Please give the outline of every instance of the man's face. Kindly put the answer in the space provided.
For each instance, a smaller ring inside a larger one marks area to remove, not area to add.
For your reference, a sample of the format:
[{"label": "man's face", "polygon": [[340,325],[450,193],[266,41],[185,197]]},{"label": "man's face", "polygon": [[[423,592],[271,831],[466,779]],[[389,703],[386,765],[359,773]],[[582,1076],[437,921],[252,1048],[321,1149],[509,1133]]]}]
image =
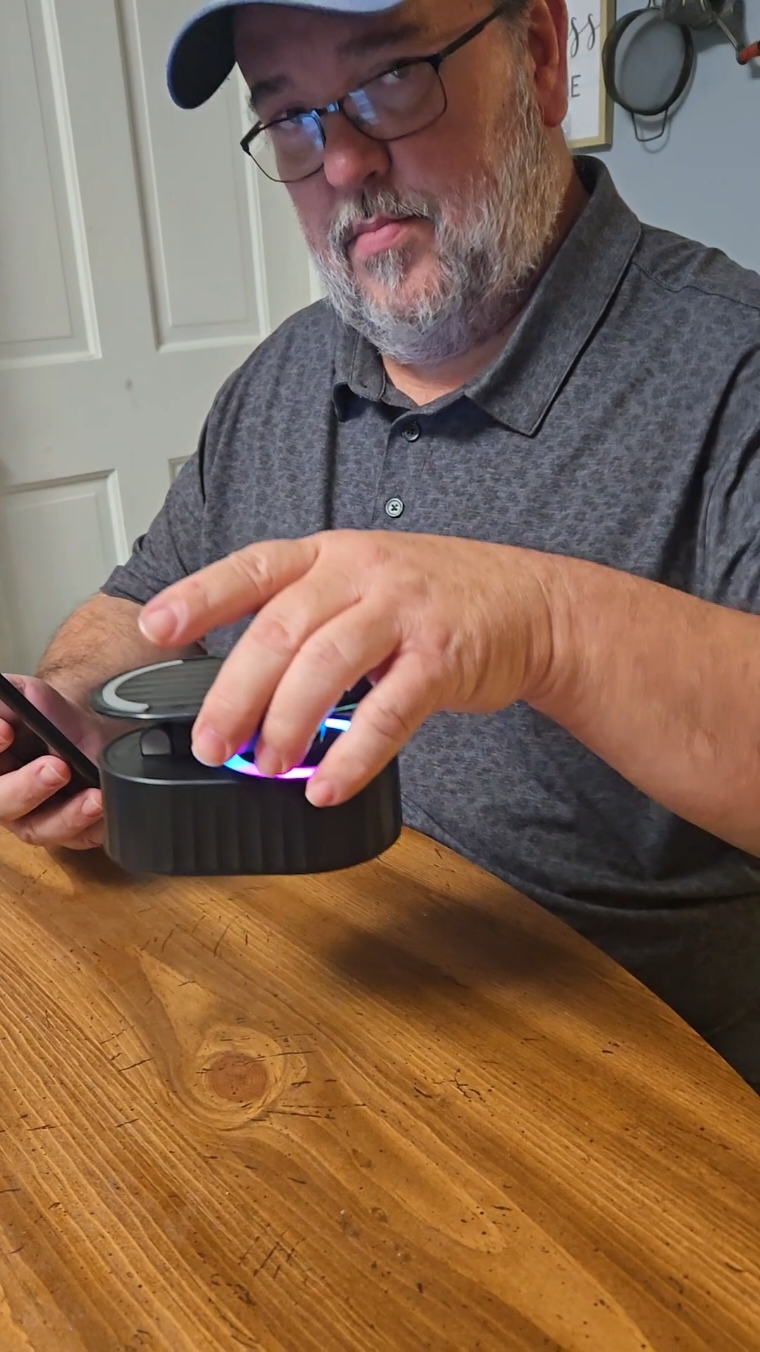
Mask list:
[{"label": "man's face", "polygon": [[[308,242],[337,310],[388,355],[406,363],[441,360],[467,350],[479,338],[478,328],[508,321],[518,292],[546,248],[563,195],[556,162],[549,149],[542,114],[531,77],[528,47],[498,20],[440,67],[448,107],[433,124],[409,137],[385,143],[369,138],[338,114],[324,118],[327,140],[323,170],[289,188]],[[355,17],[276,5],[248,5],[236,11],[236,47],[239,64],[250,87],[255,115],[263,121],[324,105],[391,69],[396,61],[435,53],[490,13],[489,0],[410,0],[386,15]]]}]

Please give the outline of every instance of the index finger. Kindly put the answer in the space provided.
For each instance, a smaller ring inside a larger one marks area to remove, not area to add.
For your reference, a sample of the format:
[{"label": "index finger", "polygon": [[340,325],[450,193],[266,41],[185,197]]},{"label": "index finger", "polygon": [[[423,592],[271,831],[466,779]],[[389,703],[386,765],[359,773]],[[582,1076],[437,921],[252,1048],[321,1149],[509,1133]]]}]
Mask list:
[{"label": "index finger", "polygon": [[201,638],[210,631],[256,613],[267,601],[308,572],[318,556],[318,544],[315,537],[292,541],[273,541],[247,547],[173,585],[147,603],[140,615],[139,626],[145,637],[160,647],[189,643]]}]

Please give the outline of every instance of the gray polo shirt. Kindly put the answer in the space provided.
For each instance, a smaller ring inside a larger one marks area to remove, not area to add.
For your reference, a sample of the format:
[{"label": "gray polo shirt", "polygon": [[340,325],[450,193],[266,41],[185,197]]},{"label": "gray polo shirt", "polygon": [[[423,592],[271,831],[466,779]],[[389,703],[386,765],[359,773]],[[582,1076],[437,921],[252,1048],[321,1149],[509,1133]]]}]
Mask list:
[{"label": "gray polo shirt", "polygon": [[[297,315],[259,347],[222,389],[207,420],[197,454],[184,468],[157,520],[105,586],[106,593],[144,602],[169,583],[254,541],[345,528],[431,533],[500,542],[592,560],[737,608],[760,609],[760,278],[697,244],[642,225],[620,199],[604,166],[584,158],[577,162],[592,199],[541,282],[510,341],[489,370],[458,392],[419,409],[389,384],[377,353],[322,302]],[[521,704],[490,716],[438,714],[419,731],[401,757],[405,821],[501,876],[590,936],[662,993],[710,1037],[760,1002],[760,863],[662,809],[544,716]],[[225,655],[242,626],[208,635],[209,651]]]}]

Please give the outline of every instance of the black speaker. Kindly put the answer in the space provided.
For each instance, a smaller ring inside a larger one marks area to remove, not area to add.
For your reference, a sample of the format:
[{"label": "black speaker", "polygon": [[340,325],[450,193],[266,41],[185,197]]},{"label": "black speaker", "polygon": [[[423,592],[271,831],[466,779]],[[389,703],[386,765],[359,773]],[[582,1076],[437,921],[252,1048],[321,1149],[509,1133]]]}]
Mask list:
[{"label": "black speaker", "polygon": [[263,777],[254,763],[255,741],[219,769],[206,768],[194,759],[191,749],[191,728],[220,666],[219,658],[180,659],[116,676],[92,695],[92,706],[99,714],[143,724],[104,747],[99,764],[104,804],[106,853],[128,872],[174,875],[278,875],[309,874],[348,868],[378,856],[397,840],[402,825],[398,764],[395,760],[354,798],[336,808],[314,808],[306,798],[306,785],[331,744],[349,728],[352,715],[369,686],[365,683],[349,692],[325,721],[303,765],[278,778]]}]

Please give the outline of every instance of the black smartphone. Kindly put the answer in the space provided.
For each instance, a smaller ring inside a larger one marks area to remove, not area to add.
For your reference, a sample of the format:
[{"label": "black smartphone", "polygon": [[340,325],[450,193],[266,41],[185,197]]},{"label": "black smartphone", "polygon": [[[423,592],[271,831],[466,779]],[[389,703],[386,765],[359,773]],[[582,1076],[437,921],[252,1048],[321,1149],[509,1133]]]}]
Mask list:
[{"label": "black smartphone", "polygon": [[23,764],[50,753],[57,755],[66,762],[71,771],[71,780],[55,797],[71,797],[89,788],[100,788],[100,778],[98,768],[72,741],[29,701],[8,678],[0,673],[0,705],[4,705],[20,720],[23,730],[23,736],[16,736],[12,750]]}]

